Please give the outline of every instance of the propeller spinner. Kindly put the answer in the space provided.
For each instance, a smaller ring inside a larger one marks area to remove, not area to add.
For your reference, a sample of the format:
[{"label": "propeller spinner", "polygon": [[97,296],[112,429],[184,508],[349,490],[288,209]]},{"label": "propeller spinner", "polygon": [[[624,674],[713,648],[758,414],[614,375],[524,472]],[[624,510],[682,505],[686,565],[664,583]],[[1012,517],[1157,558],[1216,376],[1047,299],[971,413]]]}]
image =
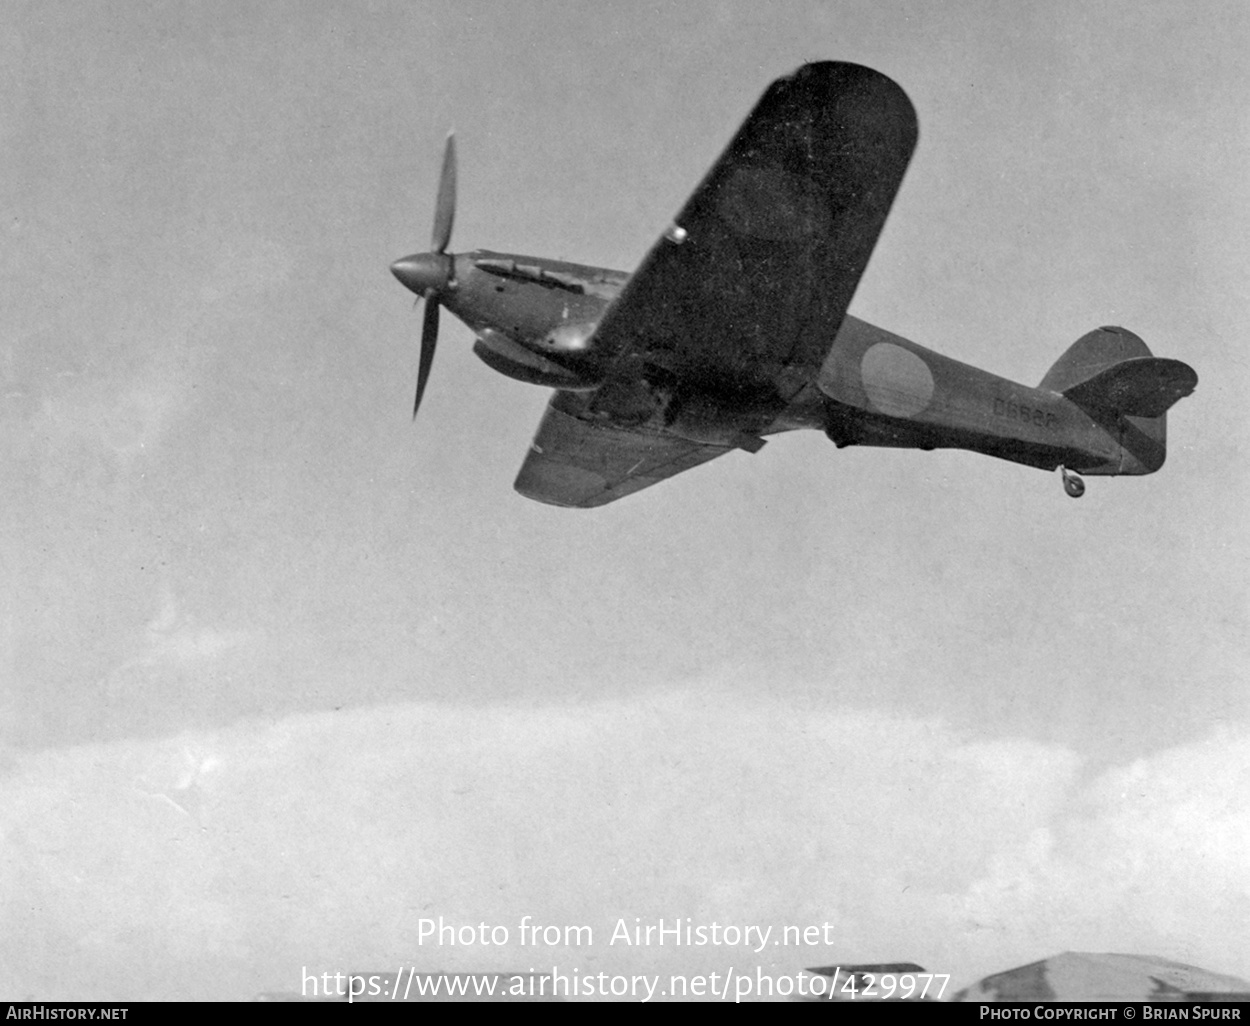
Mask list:
[{"label": "propeller spinner", "polygon": [[423,321],[413,415],[414,421],[427,383],[436,348],[439,322],[439,295],[454,284],[454,259],[445,252],[450,242],[455,213],[456,169],[454,135],[448,134],[437,196],[430,252],[415,254],[396,260],[390,268],[395,277],[407,288],[426,301]]}]

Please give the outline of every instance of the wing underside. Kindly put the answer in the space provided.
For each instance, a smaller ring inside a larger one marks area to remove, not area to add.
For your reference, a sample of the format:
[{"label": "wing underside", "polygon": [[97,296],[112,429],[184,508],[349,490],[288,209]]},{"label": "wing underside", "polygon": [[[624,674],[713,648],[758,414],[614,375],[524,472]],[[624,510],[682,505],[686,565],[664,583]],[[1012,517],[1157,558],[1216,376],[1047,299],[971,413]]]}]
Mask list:
[{"label": "wing underside", "polygon": [[657,242],[597,328],[594,344],[616,355],[595,408],[616,418],[635,416],[639,388],[658,381],[678,381],[707,392],[785,400],[793,396],[822,364],[882,229],[918,137],[914,109],[898,84],[874,70],[851,64],[819,62],[773,83],[675,220],[673,228]]},{"label": "wing underside", "polygon": [[730,447],[703,444],[641,428],[621,428],[591,422],[559,407],[577,405],[577,398],[567,393],[557,393],[549,405],[515,483],[516,490],[527,497],[551,505],[585,508],[603,505],[728,452]]},{"label": "wing underside", "polygon": [[[914,109],[899,86],[883,74],[854,64],[810,64],[771,85],[727,148],[600,321],[591,344],[609,358],[603,385],[590,394],[553,401],[516,486],[527,496],[567,505],[600,505],[734,448],[733,439],[762,435],[823,364],[881,230],[918,137]],[[691,396],[720,419],[689,442],[679,436],[678,411],[691,409]]]}]

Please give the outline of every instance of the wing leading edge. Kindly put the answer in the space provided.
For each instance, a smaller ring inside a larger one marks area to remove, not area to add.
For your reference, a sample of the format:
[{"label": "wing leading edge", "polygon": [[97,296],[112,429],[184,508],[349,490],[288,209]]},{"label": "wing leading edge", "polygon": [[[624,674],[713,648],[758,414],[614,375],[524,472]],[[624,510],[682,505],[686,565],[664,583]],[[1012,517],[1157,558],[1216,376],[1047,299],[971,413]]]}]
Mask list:
[{"label": "wing leading edge", "polygon": [[[902,89],[885,75],[855,64],[827,62],[807,65],[771,85],[664,236],[654,246],[597,327],[592,345],[612,356],[603,386],[591,394],[552,402],[524,467],[516,488],[532,498],[563,505],[600,505],[732,449],[665,435],[664,412],[676,394],[700,393],[742,414],[737,428],[744,436],[761,434],[822,365],[881,230],[916,143],[915,111]],[[606,460],[614,444],[630,455],[595,465],[604,482],[592,504],[584,501],[589,480],[553,466],[588,468],[579,462],[593,448],[596,462]]]}]

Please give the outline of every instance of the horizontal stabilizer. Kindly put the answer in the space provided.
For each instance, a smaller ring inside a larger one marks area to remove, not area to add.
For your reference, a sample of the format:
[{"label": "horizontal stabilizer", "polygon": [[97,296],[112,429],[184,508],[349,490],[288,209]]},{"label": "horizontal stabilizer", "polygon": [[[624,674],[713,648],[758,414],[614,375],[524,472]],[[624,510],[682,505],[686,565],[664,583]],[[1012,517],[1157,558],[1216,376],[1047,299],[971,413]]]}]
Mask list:
[{"label": "horizontal stabilizer", "polygon": [[1187,364],[1174,359],[1142,357],[1122,361],[1063,391],[1064,397],[1085,409],[1096,409],[1130,416],[1152,418],[1161,416],[1175,403],[1193,392],[1197,383],[1197,374]]}]

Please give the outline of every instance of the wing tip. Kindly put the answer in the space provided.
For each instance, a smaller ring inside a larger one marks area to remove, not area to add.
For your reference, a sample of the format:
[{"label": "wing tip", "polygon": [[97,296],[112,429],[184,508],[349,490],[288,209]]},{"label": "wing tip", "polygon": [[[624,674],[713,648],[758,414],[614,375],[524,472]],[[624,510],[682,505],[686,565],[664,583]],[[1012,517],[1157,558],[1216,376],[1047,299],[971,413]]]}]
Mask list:
[{"label": "wing tip", "polygon": [[591,508],[609,500],[600,497],[607,495],[607,482],[601,475],[568,463],[545,459],[532,453],[523,465],[514,482],[514,489],[525,498],[548,505],[565,508]]},{"label": "wing tip", "polygon": [[810,88],[817,87],[827,89],[832,87],[845,88],[856,86],[860,88],[873,87],[899,95],[910,104],[905,92],[896,80],[878,69],[852,62],[827,60],[812,62],[802,65],[789,75],[777,80],[778,84],[789,83]]},{"label": "wing tip", "polygon": [[862,109],[875,111],[877,115],[888,111],[895,126],[908,126],[902,137],[909,140],[909,149],[913,148],[918,137],[918,117],[909,96],[899,83],[881,71],[861,64],[839,61],[818,61],[802,65],[789,75],[776,80],[766,94],[791,96],[806,104],[825,106],[835,97],[854,97]]}]

